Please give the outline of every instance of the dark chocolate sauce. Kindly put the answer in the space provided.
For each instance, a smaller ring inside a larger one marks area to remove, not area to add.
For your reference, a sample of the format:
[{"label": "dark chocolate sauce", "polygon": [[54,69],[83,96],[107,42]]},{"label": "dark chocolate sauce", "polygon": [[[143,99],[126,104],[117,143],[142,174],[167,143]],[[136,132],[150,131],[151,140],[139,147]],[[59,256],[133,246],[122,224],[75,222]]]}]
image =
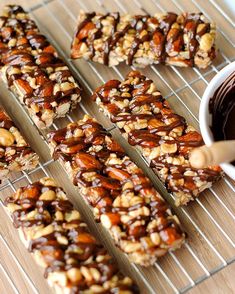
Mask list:
[{"label": "dark chocolate sauce", "polygon": [[[209,111],[212,115],[212,123],[211,128],[215,141],[226,140],[235,140],[235,72],[233,72],[217,89],[214,94],[209,103]],[[231,164],[235,165],[235,161]]]}]

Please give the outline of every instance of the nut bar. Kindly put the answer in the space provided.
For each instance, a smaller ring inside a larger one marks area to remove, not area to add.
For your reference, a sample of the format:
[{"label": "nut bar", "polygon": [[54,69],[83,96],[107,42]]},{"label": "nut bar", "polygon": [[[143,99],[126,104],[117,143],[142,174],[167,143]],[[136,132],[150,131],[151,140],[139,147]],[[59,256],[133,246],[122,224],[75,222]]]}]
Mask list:
[{"label": "nut bar", "polygon": [[110,136],[96,120],[85,115],[83,119],[75,123],[68,124],[66,128],[49,133],[49,142],[54,159],[58,159],[64,167],[73,183],[78,187],[81,194],[92,208],[96,219],[101,222],[111,235],[117,245],[122,251],[128,255],[130,261],[146,266],[153,264],[159,256],[163,255],[169,250],[179,248],[185,239],[185,235],[181,230],[177,216],[172,214],[170,209],[162,198],[154,188],[147,177],[146,178],[141,169],[137,167],[135,163],[131,161],[119,144]]},{"label": "nut bar", "polygon": [[92,98],[106,115],[110,117],[111,121],[116,124],[130,144],[137,147],[153,169],[165,185],[168,191],[175,196],[176,205],[182,205],[198,196],[200,192],[211,186],[213,182],[219,179],[221,175],[221,170],[218,166],[201,169],[196,169],[191,167],[188,158],[189,152],[195,147],[203,145],[203,141],[201,136],[192,126],[188,125],[183,117],[173,112],[168,103],[157,89],[152,81],[137,71],[131,71],[123,82],[116,80],[112,80],[97,89],[93,95]]},{"label": "nut bar", "polygon": [[21,7],[16,5],[9,5],[5,7],[3,15],[0,19],[0,52],[1,70],[2,78],[9,88],[27,109],[35,124],[41,129],[49,127],[53,124],[54,119],[58,117],[62,117],[77,105],[81,98],[80,94],[81,89],[66,64],[58,57],[58,53],[49,42],[46,37],[41,34],[34,21],[30,19]]},{"label": "nut bar", "polygon": [[17,171],[30,170],[36,167],[38,163],[39,159],[37,154],[33,151],[22,136],[19,130],[15,125],[11,119],[0,105],[0,181],[8,176],[10,171]]},{"label": "nut bar", "polygon": [[129,65],[144,67],[150,64],[158,64],[160,63],[184,67],[189,67],[196,66],[200,68],[206,68],[216,56],[215,43],[215,36],[216,32],[214,23],[208,23],[202,13],[184,13],[180,15],[172,13],[157,14],[153,16],[147,15],[126,15],[120,16],[119,12],[106,14],[94,13],[85,13],[81,11],[79,17],[79,21],[72,44],[71,53],[71,57],[75,59],[80,57],[111,66],[117,65],[121,62],[125,61]]},{"label": "nut bar", "polygon": [[78,211],[74,209],[72,204],[68,199],[62,188],[58,187],[54,180],[50,178],[43,178],[38,181],[25,187],[19,188],[16,193],[6,199],[5,204],[9,213],[12,217],[14,225],[18,230],[20,236],[23,242],[34,257],[37,263],[45,269],[44,275],[50,286],[54,288],[58,294],[81,293],[87,294],[100,293],[139,293],[137,287],[129,277],[124,277],[119,271],[114,261],[103,246],[98,243],[94,236],[90,234]]}]

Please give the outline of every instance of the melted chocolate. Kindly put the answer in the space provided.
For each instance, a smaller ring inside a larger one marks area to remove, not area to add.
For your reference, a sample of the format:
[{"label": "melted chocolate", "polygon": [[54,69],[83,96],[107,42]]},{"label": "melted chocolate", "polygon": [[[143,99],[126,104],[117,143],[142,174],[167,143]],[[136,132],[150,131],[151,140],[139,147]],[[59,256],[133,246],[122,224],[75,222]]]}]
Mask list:
[{"label": "melted chocolate", "polygon": [[[210,101],[209,107],[209,111],[212,115],[212,123],[211,128],[215,141],[226,140],[235,140],[235,72],[233,72],[217,89],[214,94]],[[235,161],[231,164],[235,165]]]}]

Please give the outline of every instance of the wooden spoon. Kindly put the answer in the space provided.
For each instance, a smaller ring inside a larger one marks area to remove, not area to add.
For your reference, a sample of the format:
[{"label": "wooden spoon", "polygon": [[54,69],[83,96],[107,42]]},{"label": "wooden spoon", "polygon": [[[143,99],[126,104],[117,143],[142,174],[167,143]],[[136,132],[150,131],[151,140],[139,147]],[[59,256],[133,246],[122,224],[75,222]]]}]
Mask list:
[{"label": "wooden spoon", "polygon": [[192,167],[197,168],[203,168],[209,166],[218,165],[222,163],[228,162],[232,162],[235,158],[235,140],[230,140],[226,141],[220,141],[216,142],[209,146],[204,145],[198,148],[193,149],[193,150],[190,155],[189,160]]}]

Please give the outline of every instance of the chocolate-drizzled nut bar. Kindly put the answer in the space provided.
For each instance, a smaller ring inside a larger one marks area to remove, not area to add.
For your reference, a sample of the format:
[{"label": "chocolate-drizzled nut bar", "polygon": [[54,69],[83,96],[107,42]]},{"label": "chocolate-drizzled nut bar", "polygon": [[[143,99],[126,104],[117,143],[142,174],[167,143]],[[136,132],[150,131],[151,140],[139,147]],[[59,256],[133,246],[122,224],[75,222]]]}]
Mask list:
[{"label": "chocolate-drizzled nut bar", "polygon": [[119,144],[110,136],[96,120],[84,115],[84,118],[76,123],[70,123],[67,127],[49,134],[49,141],[54,158],[59,160],[65,168],[74,184],[78,187],[81,194],[85,199],[93,208],[94,215],[110,233],[116,244],[124,253],[126,253],[131,261],[146,266],[154,263],[158,257],[163,255],[169,250],[175,249],[181,246],[185,238],[185,234],[181,231],[179,221],[176,215],[172,215],[170,209],[162,198],[154,188],[147,177],[146,178],[141,169],[137,167],[135,163],[131,161]]},{"label": "chocolate-drizzled nut bar", "polygon": [[152,81],[137,71],[131,71],[123,82],[116,80],[112,80],[97,89],[92,97],[96,102],[100,108],[122,132],[125,138],[127,138],[130,144],[137,147],[163,182],[170,193],[175,196],[176,205],[182,205],[193,199],[201,192],[212,185],[212,183],[220,178],[220,168],[216,166],[203,169],[195,169],[190,166],[188,156],[192,148],[203,145],[203,141],[201,136],[192,126],[188,125],[183,117],[173,112],[168,103],[157,89]]},{"label": "chocolate-drizzled nut bar", "polygon": [[6,199],[5,204],[10,214],[23,242],[35,258],[36,262],[45,269],[45,276],[48,282],[59,294],[80,293],[129,293],[138,293],[138,290],[131,279],[122,275],[119,271],[115,263],[104,247],[97,242],[93,235],[88,231],[87,226],[81,219],[79,212],[73,208],[72,204],[68,199],[62,188],[58,187],[54,180],[50,178],[43,178],[38,181],[25,187],[19,188],[16,193]]},{"label": "chocolate-drizzled nut bar", "polygon": [[46,37],[41,34],[35,23],[20,6],[12,5],[5,6],[4,15],[0,19],[0,59],[2,67],[1,72],[3,79],[9,88],[27,109],[32,119],[39,128],[45,128],[51,126],[55,118],[64,116],[73,108],[77,105],[81,98],[80,94],[81,90],[68,67],[58,56],[57,52],[49,42]]},{"label": "chocolate-drizzled nut bar", "polygon": [[206,68],[216,56],[215,45],[215,25],[206,21],[203,13],[184,13],[180,15],[173,13],[167,13],[157,14],[153,16],[147,15],[126,15],[120,16],[119,12],[106,14],[94,13],[85,13],[81,11],[79,17],[79,21],[72,44],[71,53],[71,58],[84,58],[107,65],[112,66],[116,65],[124,61],[129,65],[144,67],[150,64],[155,64],[162,63],[170,65],[189,67],[196,66],[200,68]]},{"label": "chocolate-drizzled nut bar", "polygon": [[8,176],[10,171],[17,171],[30,170],[36,167],[39,160],[38,156],[30,147],[26,142],[18,128],[15,125],[4,109],[0,105],[0,181]]}]

